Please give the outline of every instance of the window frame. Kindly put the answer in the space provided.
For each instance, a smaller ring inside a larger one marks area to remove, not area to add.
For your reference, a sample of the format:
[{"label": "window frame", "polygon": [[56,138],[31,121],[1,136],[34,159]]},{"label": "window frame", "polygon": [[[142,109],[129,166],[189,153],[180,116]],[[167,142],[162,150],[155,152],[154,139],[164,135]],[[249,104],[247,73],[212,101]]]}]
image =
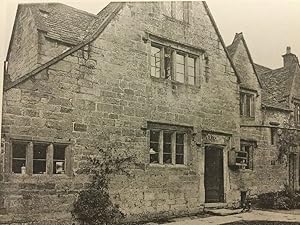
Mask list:
[{"label": "window frame", "polygon": [[[160,78],[162,73],[162,63],[163,63],[161,59],[162,59],[162,53],[163,55],[162,50],[163,50],[161,45],[153,44],[152,46],[151,44],[150,57],[150,75],[153,77]],[[155,76],[152,75],[152,68],[156,69],[157,68],[155,64],[154,68],[152,64],[152,59],[154,56],[152,54],[152,48],[155,48],[160,49],[160,58],[159,69],[159,73],[157,77],[156,74],[156,70],[155,72]]]},{"label": "window frame", "polygon": [[[249,170],[253,170],[254,168],[254,151],[256,144],[256,142],[254,141],[241,140],[240,143],[240,151],[242,152],[246,152],[247,154],[247,160],[245,169]],[[246,150],[246,147],[250,149]]]},{"label": "window frame", "polygon": [[[12,170],[14,170],[14,165],[13,167],[14,161],[15,160],[22,160],[26,162],[22,165],[26,166],[24,167],[27,168],[27,165],[26,164],[28,160],[27,161],[28,144],[27,142],[21,141],[17,142],[13,141],[11,144],[13,150],[13,146],[16,144],[17,145],[21,145],[21,144],[25,145],[25,154],[24,158],[14,157],[14,153],[12,150],[11,155],[11,172],[14,173],[16,173]],[[21,174],[22,172],[22,168],[20,173]]]},{"label": "window frame", "polygon": [[[63,175],[72,176],[72,147],[73,143],[67,141],[65,142],[61,141],[49,142],[47,141],[33,140],[14,138],[8,138],[6,142],[6,164],[5,168],[6,173],[11,174],[18,176],[24,175],[29,176],[36,177],[34,176],[54,175],[55,177],[59,175]],[[25,174],[19,173],[13,172],[13,143],[26,143],[26,157],[25,166],[26,170]],[[43,145],[47,145],[46,154],[46,170],[44,174],[37,173],[33,173],[33,160],[34,162],[33,151],[34,145],[39,145],[39,144]],[[58,174],[53,173],[53,164],[54,160],[53,156],[54,152],[53,145],[58,145],[65,146],[65,156],[64,173]]]},{"label": "window frame", "polygon": [[[239,94],[240,102],[239,104],[240,108],[240,116],[244,117],[245,118],[250,118],[254,119],[255,117],[255,104],[256,106],[255,99],[256,93],[251,92],[243,90],[240,90],[240,96]],[[247,105],[247,99],[249,99],[249,105]],[[250,109],[247,109],[248,108]]]},{"label": "window frame", "polygon": [[[191,144],[190,137],[191,132],[190,128],[186,128],[177,126],[176,127],[167,125],[156,125],[152,124],[147,128],[148,136],[148,148],[149,150],[147,154],[148,154],[148,161],[149,165],[153,165],[174,166],[186,166],[187,162],[188,152],[190,148],[190,142]],[[157,132],[159,132],[158,145],[158,161],[154,163],[152,162],[151,161],[151,149],[152,149],[150,145],[152,143],[151,138],[151,133],[152,131]],[[171,135],[171,143],[169,143],[171,148],[170,159],[171,157],[171,162],[169,163],[164,162],[164,134],[165,134],[168,133]],[[183,136],[183,162],[181,163],[176,163],[176,156],[181,154],[177,154],[177,145],[179,145],[179,141],[178,143],[176,139],[177,134],[182,134]]]},{"label": "window frame", "polygon": [[[156,41],[152,40],[150,42],[150,52],[149,63],[150,77],[152,78],[168,80],[177,84],[182,84],[194,87],[200,87],[200,77],[201,73],[200,69],[202,50],[200,50],[197,52],[184,47],[181,47],[177,44],[163,43]],[[154,68],[152,64],[152,47],[160,49],[160,76],[153,76],[152,69]],[[178,63],[177,62],[177,55],[180,55],[184,57],[184,67],[183,82],[177,79],[177,71],[176,71]],[[189,58],[192,58],[194,61],[194,66],[192,67],[194,72],[194,80],[192,85],[189,81],[189,77],[193,77],[189,73]],[[170,74],[166,77],[166,58],[170,58],[169,67]]]},{"label": "window frame", "polygon": [[278,136],[278,132],[277,134],[278,130],[278,127],[270,127],[270,144],[273,146],[277,144]]},{"label": "window frame", "polygon": [[[32,161],[32,172],[34,175],[37,174],[44,174],[48,173],[47,168],[48,170],[47,165],[48,164],[47,161],[49,160],[48,153],[49,155],[48,145],[44,143],[33,143],[33,152],[32,156],[33,154]],[[35,173],[35,163],[39,163],[37,162],[43,162],[45,163],[44,170],[46,170],[42,173]],[[37,157],[36,159],[35,154],[35,150],[38,150],[38,148],[42,147],[42,149],[39,149],[46,152],[43,153],[45,154],[45,158],[41,158]],[[35,149],[36,146],[37,149]]]},{"label": "window frame", "polygon": [[294,121],[296,126],[300,126],[300,102],[294,102]]}]

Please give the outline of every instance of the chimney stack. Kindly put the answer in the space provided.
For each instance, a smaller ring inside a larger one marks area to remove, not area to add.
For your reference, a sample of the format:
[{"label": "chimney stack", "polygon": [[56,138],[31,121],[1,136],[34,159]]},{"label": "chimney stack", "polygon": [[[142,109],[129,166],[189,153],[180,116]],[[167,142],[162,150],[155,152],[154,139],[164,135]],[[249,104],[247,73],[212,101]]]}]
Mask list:
[{"label": "chimney stack", "polygon": [[284,67],[288,67],[296,63],[299,63],[298,60],[297,56],[292,53],[291,52],[291,48],[289,45],[286,49],[286,54],[282,55],[283,59],[283,61]]}]

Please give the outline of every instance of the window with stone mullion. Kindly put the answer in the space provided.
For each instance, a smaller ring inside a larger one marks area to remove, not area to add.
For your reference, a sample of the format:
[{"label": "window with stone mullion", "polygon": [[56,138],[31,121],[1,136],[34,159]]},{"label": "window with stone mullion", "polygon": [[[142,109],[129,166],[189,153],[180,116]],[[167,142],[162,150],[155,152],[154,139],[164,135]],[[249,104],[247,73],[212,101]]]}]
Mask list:
[{"label": "window with stone mullion", "polygon": [[181,83],[185,83],[185,69],[186,71],[185,55],[182,53],[176,52],[176,71],[175,80]]},{"label": "window with stone mullion", "polygon": [[163,164],[172,164],[172,132],[168,131],[163,131]]},{"label": "window with stone mullion", "polygon": [[46,166],[47,158],[47,151],[48,145],[44,144],[34,144],[33,147],[33,174],[42,174],[46,173],[47,169],[47,164]]},{"label": "window with stone mullion", "polygon": [[240,95],[240,115],[248,117],[255,117],[255,109],[254,98],[254,94],[241,92]]},{"label": "window with stone mullion", "polygon": [[151,46],[151,76],[153,76],[159,78],[161,75],[161,48],[157,46]]},{"label": "window with stone mullion", "polygon": [[295,119],[295,123],[296,125],[300,125],[300,104],[296,103],[298,104],[295,104],[295,108],[294,112],[295,116],[294,114]]},{"label": "window with stone mullion", "polygon": [[175,164],[184,164],[184,133],[176,133],[176,149],[175,153],[176,151],[175,160]]},{"label": "window with stone mullion", "polygon": [[150,152],[149,150],[150,158],[150,164],[173,164],[171,165],[180,164],[185,164],[185,154],[186,149],[185,142],[186,136],[185,138],[185,133],[167,130],[157,130],[153,129],[155,130],[150,130]]},{"label": "window with stone mullion", "polygon": [[247,154],[247,158],[246,167],[244,168],[249,169],[253,169],[253,158],[254,148],[254,144],[250,142],[242,142],[240,147],[241,151],[246,152]]},{"label": "window with stone mullion", "polygon": [[14,143],[13,141],[12,146],[12,150],[13,148],[12,155],[12,172],[15,173],[22,173],[21,168],[24,167],[26,168],[26,155],[27,147],[28,143],[24,143],[20,142]]},{"label": "window with stone mullion", "polygon": [[[27,141],[13,140],[11,146],[11,172],[18,174],[26,172],[25,173],[29,175],[36,174],[62,174],[67,171],[69,175],[71,165],[70,162],[70,148],[65,144],[56,144],[44,142],[37,142]],[[22,171],[22,167],[24,167],[26,171]]]},{"label": "window with stone mullion", "polygon": [[195,63],[196,61],[194,57],[188,56],[187,59],[187,70],[188,84],[193,85],[195,85]]},{"label": "window with stone mullion", "polygon": [[158,130],[151,130],[150,133],[150,163],[159,163],[160,159],[159,161],[160,144],[160,131]]},{"label": "window with stone mullion", "polygon": [[240,115],[244,115],[245,113],[245,97],[246,97],[244,93],[240,93]]}]

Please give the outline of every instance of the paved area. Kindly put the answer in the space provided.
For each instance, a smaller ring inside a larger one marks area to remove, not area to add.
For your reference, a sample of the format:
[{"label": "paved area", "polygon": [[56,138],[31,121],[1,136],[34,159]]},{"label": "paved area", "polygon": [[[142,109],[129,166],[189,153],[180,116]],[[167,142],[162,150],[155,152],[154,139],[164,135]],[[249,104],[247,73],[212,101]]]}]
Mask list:
[{"label": "paved area", "polygon": [[244,220],[254,220],[275,221],[296,222],[300,222],[300,212],[291,214],[287,213],[287,211],[283,213],[281,212],[254,210],[253,211],[245,213],[235,214],[236,215],[220,216],[213,216],[205,218],[190,219],[188,218],[180,221],[163,224],[166,225],[215,225],[234,222]]}]

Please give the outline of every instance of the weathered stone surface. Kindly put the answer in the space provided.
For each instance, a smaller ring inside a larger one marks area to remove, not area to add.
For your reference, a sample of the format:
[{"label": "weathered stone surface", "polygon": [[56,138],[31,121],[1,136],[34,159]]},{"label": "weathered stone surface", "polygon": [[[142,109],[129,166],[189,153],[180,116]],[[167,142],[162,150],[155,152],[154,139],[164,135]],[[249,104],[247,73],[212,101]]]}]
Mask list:
[{"label": "weathered stone surface", "polygon": [[[13,91],[4,94],[4,121],[2,131],[9,135],[26,135],[33,138],[38,137],[48,142],[50,137],[72,140],[72,169],[74,176],[59,176],[43,174],[17,177],[8,175],[8,181],[4,190],[8,213],[6,217],[7,221],[22,219],[35,225],[53,224],[54,219],[57,224],[71,223],[70,211],[76,192],[87,186],[88,177],[78,173],[86,164],[88,155],[95,154],[97,148],[112,149],[119,155],[126,153],[133,155],[143,167],[132,169],[134,177],[116,176],[111,180],[111,190],[115,197],[113,199],[127,215],[138,216],[149,214],[149,217],[158,215],[185,214],[201,210],[204,202],[204,150],[201,135],[202,129],[228,134],[231,143],[226,143],[225,151],[234,147],[238,148],[240,135],[239,100],[239,87],[224,50],[217,45],[219,41],[214,28],[201,2],[192,2],[192,11],[189,25],[164,16],[159,2],[135,3],[131,2],[126,4],[119,14],[98,38],[90,44],[90,62],[83,59],[81,54],[73,54],[48,68],[48,79],[26,80]],[[210,69],[209,80],[205,81],[204,67],[199,68],[199,86],[193,86],[164,79],[156,79],[150,76],[150,42],[143,42],[145,31],[176,43],[180,46],[189,46],[207,52],[210,58]],[[167,165],[149,165],[149,136],[144,129],[148,121],[190,127],[195,134],[195,140],[191,140],[187,156],[186,166]],[[236,201],[240,199],[239,174],[230,170],[225,163],[226,188],[226,202]],[[52,44],[45,39],[41,43],[44,53]],[[254,130],[256,138],[262,138],[262,134]],[[67,48],[58,44],[58,52]],[[256,158],[263,157],[262,151]],[[57,52],[51,52],[52,58]],[[49,58],[40,58],[41,62]],[[4,156],[0,155],[2,163]]]},{"label": "weathered stone surface", "polygon": [[74,123],[73,126],[74,131],[84,132],[87,131],[87,125],[86,124]]}]

